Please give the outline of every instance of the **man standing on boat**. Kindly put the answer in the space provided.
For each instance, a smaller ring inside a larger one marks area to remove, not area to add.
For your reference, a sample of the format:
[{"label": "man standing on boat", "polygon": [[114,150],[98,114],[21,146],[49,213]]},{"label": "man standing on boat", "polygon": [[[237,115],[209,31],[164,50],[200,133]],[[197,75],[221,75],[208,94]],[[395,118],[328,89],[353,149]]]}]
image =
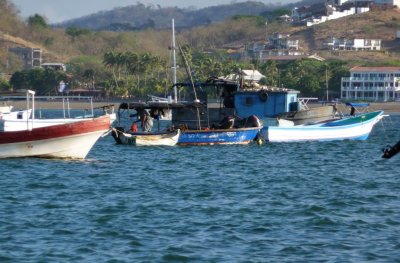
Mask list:
[{"label": "man standing on boat", "polygon": [[144,116],[142,122],[142,128],[144,132],[151,132],[153,125],[153,120],[148,111],[146,110],[144,110]]},{"label": "man standing on boat", "polygon": [[137,114],[138,120],[135,122],[141,122],[142,131],[145,132],[151,132],[153,125],[153,120],[148,111],[149,110],[143,109],[137,109]]}]

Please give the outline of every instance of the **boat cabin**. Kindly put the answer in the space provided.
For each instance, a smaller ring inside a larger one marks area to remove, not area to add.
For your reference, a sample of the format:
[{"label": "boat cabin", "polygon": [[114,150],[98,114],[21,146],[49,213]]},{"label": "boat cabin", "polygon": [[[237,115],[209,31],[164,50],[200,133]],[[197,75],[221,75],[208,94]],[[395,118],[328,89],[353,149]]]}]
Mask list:
[{"label": "boat cabin", "polygon": [[220,79],[214,80],[214,84],[220,88],[221,92],[221,99],[224,107],[234,109],[235,114],[241,117],[247,117],[255,114],[259,118],[268,118],[275,117],[279,114],[285,112],[299,110],[301,109],[301,105],[298,101],[297,96],[300,92],[296,90],[282,88],[262,86],[256,83],[252,83],[249,85],[245,85],[235,81]]}]

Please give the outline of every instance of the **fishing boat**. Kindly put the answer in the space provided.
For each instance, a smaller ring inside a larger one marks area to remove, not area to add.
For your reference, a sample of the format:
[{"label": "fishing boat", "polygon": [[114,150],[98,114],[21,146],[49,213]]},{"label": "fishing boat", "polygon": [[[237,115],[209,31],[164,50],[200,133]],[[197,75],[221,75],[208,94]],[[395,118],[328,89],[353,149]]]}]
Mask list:
[{"label": "fishing boat", "polygon": [[121,131],[121,130],[117,128],[113,128],[111,133],[117,144],[121,144],[141,146],[174,146],[177,144],[180,133],[179,129],[171,131],[157,132],[148,133],[144,132]]},{"label": "fishing boat", "polygon": [[311,124],[317,122],[335,118],[336,111],[336,103],[330,103],[332,104],[327,103],[319,105],[310,106],[309,101],[318,101],[318,98],[311,98],[305,97],[307,98],[297,98],[297,102],[290,105],[290,111],[277,114],[276,117],[281,120],[291,121],[294,125]]},{"label": "fishing boat", "polygon": [[[190,80],[190,83],[176,83],[176,71],[174,22],[172,22],[173,34],[172,42],[174,78],[173,86],[174,90],[174,99],[159,101],[161,100],[142,102],[124,103],[120,105],[118,112],[119,117],[121,110],[127,110],[134,109],[136,116],[143,115],[139,119],[143,119],[145,111],[149,112],[148,115],[154,119],[160,120],[164,112],[171,112],[171,125],[166,129],[169,131],[180,130],[180,134],[178,138],[178,145],[205,145],[228,144],[247,144],[254,140],[262,127],[261,123],[256,116],[252,116],[238,120],[232,117],[234,115],[232,111],[224,111],[223,113],[221,108],[211,108],[207,100],[207,92],[197,91],[192,77],[190,68],[182,48],[178,45],[179,50],[185,64],[186,73]],[[177,91],[177,87],[190,87],[190,91],[185,100],[178,100]],[[128,129],[116,127],[113,133],[115,139],[118,144],[122,141],[120,135]],[[155,132],[149,129],[144,128],[144,124],[142,121],[142,129],[146,130],[148,138],[158,138],[160,131]],[[129,132],[130,138],[138,144],[138,136],[143,136],[135,133],[135,129],[130,129],[134,132]],[[165,131],[161,131],[164,136],[168,136]]]},{"label": "fishing boat", "polygon": [[[44,127],[35,125],[36,119],[33,112],[31,119],[25,120],[25,126],[12,131],[0,130],[0,158],[21,157],[36,157],[59,158],[66,158],[81,159],[85,158],[98,139],[110,129],[110,119],[109,115],[105,115],[95,118],[88,118],[76,119],[72,121],[70,119],[62,123],[54,123]],[[27,101],[32,100],[32,113],[34,110],[34,96],[35,92],[27,90]]]},{"label": "fishing boat", "polygon": [[312,101],[317,101],[318,98],[298,97],[299,91],[291,89],[261,85],[257,82],[261,77],[253,77],[251,72],[255,72],[256,76],[261,75],[257,70],[242,70],[239,75],[232,74],[225,77],[211,78],[208,81],[208,85],[214,85],[219,88],[220,100],[225,109],[233,109],[236,115],[243,117],[254,115],[263,120],[275,118],[285,119],[291,121],[296,125],[305,124],[331,119],[335,112],[334,107],[334,103],[325,103],[310,105]]},{"label": "fishing boat", "polygon": [[[63,124],[77,122],[81,121],[83,119],[87,119],[94,118],[95,114],[94,115],[95,110],[101,110],[101,113],[95,115],[108,115],[110,119],[110,124],[111,126],[116,119],[116,114],[114,111],[114,105],[112,104],[97,107],[93,107],[92,97],[72,96],[64,97],[66,96],[35,96],[29,94],[25,96],[13,96],[1,97],[10,100],[17,100],[27,99],[27,109],[15,111],[11,111],[12,107],[11,105],[10,111],[5,111],[0,117],[0,131],[16,131]],[[62,117],[54,118],[36,118],[35,115],[35,104],[38,100],[41,101],[62,102]],[[81,115],[73,117],[71,113],[71,109],[69,103],[70,101],[75,99],[80,101],[87,100],[90,102],[90,109],[84,109],[84,113]],[[36,121],[28,121],[34,117]],[[28,96],[30,96],[28,100]]]},{"label": "fishing boat", "polygon": [[4,106],[0,106],[0,119],[8,120],[11,119],[11,120],[18,119],[26,119],[30,118],[31,114],[31,110],[21,110],[13,111],[13,106],[9,105],[2,105]]},{"label": "fishing boat", "polygon": [[64,158],[82,159],[85,158],[98,139],[109,130],[110,124],[109,116],[106,115],[91,119],[85,119],[75,122],[45,127],[8,132],[0,132],[0,158],[21,157],[31,157]]},{"label": "fishing boat", "polygon": [[[206,145],[229,144],[247,144],[256,139],[262,126],[261,121],[255,116],[251,116],[247,118],[242,118],[230,116],[218,120],[210,117],[214,111],[207,109],[207,103],[195,102],[191,103],[187,102],[172,103],[168,104],[164,103],[148,102],[121,103],[117,114],[119,124],[132,123],[131,128],[124,126],[118,126],[113,129],[112,134],[117,144],[152,145],[175,145],[177,140],[177,145]],[[148,112],[149,116],[157,121],[157,127],[145,132],[142,124],[143,132],[138,132],[135,126],[143,117],[139,117],[145,112]],[[165,107],[172,111],[172,118],[171,125],[160,128],[159,116]],[[127,120],[121,117],[127,115],[133,117]],[[129,110],[133,110],[135,114],[130,114]]]},{"label": "fishing boat", "polygon": [[388,145],[387,147],[383,149],[383,153],[382,158],[389,159],[396,155],[396,154],[400,152],[400,141],[399,141],[394,145],[392,146]]},{"label": "fishing boat", "polygon": [[308,141],[322,141],[345,140],[366,140],[375,124],[379,122],[383,117],[383,111],[375,111],[373,112],[365,113],[352,117],[347,117],[342,119],[308,125],[299,125],[283,127],[277,126],[269,126],[264,128],[261,132],[265,139],[270,142],[285,142]]},{"label": "fishing boat", "polygon": [[210,130],[212,129],[198,130],[188,130],[182,131],[178,141],[179,145],[187,146],[210,145],[233,144],[248,144],[256,139],[261,127],[251,127],[249,128],[240,128],[222,129],[218,129]]},{"label": "fishing boat", "polygon": [[3,105],[1,106],[0,107],[0,113],[4,114],[5,113],[10,113],[12,110],[13,106],[9,105]]}]

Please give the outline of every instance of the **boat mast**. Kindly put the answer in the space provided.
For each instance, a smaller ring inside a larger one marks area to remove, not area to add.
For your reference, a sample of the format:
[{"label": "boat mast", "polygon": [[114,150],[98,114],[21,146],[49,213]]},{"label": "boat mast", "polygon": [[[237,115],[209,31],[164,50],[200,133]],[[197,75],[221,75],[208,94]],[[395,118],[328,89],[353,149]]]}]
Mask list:
[{"label": "boat mast", "polygon": [[177,81],[177,76],[176,57],[176,49],[175,36],[174,19],[172,19],[172,42],[173,60],[173,77],[174,97],[174,101],[176,104],[178,100],[177,97],[177,89],[176,85]]},{"label": "boat mast", "polygon": [[328,86],[328,70],[326,66],[325,78],[326,76],[326,100],[328,103],[329,99]]},{"label": "boat mast", "polygon": [[182,57],[183,61],[185,65],[186,72],[190,80],[190,84],[191,83],[194,96],[194,101],[196,109],[197,117],[197,127],[200,131],[201,127],[201,124],[199,106],[200,100],[198,99],[194,83],[191,72],[189,64],[183,51],[181,46],[179,45],[178,45],[180,53]]}]

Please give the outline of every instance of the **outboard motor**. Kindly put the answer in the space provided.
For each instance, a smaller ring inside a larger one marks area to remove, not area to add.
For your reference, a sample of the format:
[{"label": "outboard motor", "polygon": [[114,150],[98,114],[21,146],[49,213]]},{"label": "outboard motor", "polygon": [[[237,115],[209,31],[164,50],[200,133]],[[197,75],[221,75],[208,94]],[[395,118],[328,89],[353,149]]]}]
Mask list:
[{"label": "outboard motor", "polygon": [[257,116],[256,115],[252,115],[247,118],[246,118],[244,123],[244,127],[260,127],[262,126],[261,122]]},{"label": "outboard motor", "polygon": [[229,115],[229,116],[224,117],[219,124],[219,128],[224,129],[230,129],[234,127],[235,123],[235,118],[233,116]]}]

